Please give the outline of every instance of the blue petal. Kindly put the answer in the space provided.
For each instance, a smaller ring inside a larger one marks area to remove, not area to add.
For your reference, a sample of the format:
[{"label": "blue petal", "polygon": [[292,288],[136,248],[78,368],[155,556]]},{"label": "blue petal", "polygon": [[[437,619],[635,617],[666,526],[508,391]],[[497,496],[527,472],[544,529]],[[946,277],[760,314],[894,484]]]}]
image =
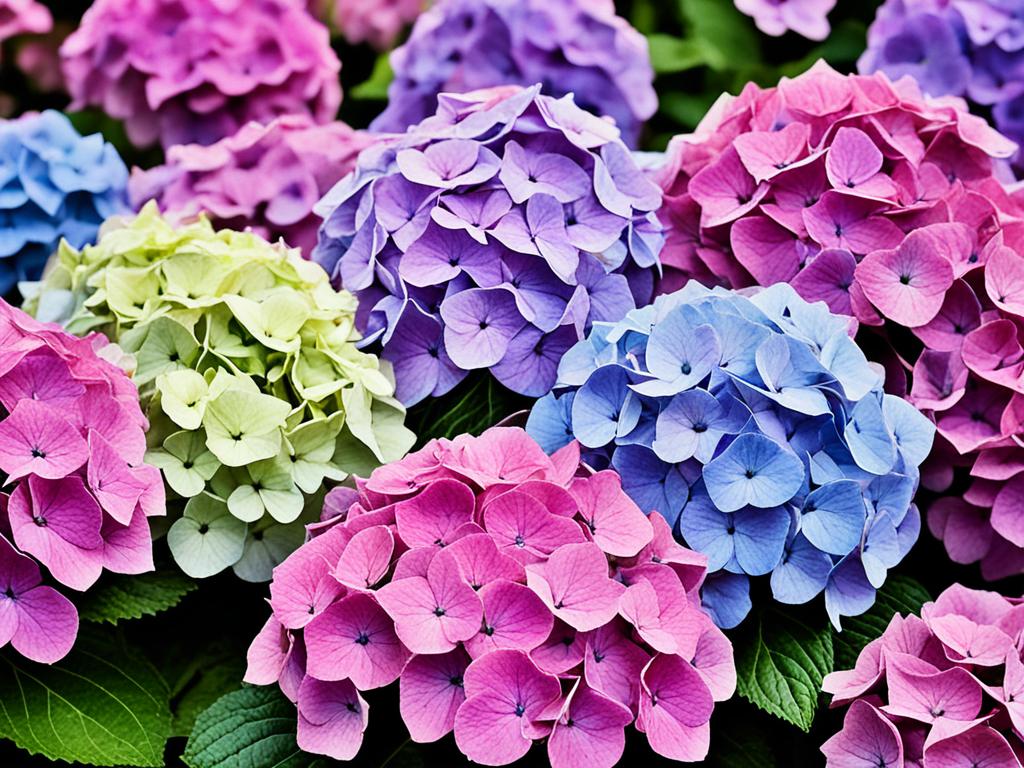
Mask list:
[{"label": "blue petal", "polygon": [[689,486],[682,472],[683,465],[672,465],[661,461],[647,447],[627,445],[617,448],[611,462],[621,476],[623,488],[645,513],[658,511],[671,523],[677,520],[689,495]]},{"label": "blue petal", "polygon": [[699,495],[691,499],[684,507],[678,522],[679,531],[689,547],[708,556],[708,569],[710,573],[724,568],[733,556],[736,544],[734,515],[719,511],[707,496]]},{"label": "blue petal", "polygon": [[886,423],[893,435],[900,454],[906,463],[916,467],[922,464],[931,451],[935,433],[935,425],[911,404],[903,399],[886,394],[883,399],[882,411]]},{"label": "blue petal", "polygon": [[826,610],[834,626],[841,631],[841,624],[840,620],[842,616],[856,616],[868,610],[874,604],[876,589],[869,583],[858,554],[854,553],[845,557],[832,569],[825,591]]},{"label": "blue petal", "polygon": [[920,534],[921,526],[921,520],[920,513],[916,505],[911,505],[907,513],[902,522],[898,525],[897,532],[900,562],[908,554],[916,542]]},{"label": "blue petal", "polygon": [[749,594],[749,579],[745,576],[721,572],[708,576],[703,585],[701,593],[703,607],[717,626],[723,629],[730,629],[739,625],[748,614],[751,608],[751,602]]},{"label": "blue petal", "polygon": [[657,436],[652,446],[656,454],[666,462],[680,462],[695,456],[700,460],[706,462],[713,456],[714,450],[724,433],[718,426],[725,414],[719,402],[709,393],[703,390],[691,390],[675,396],[658,416],[656,432]]},{"label": "blue petal", "polygon": [[558,398],[551,392],[536,402],[527,418],[526,431],[549,455],[572,441],[571,410],[575,393],[569,392]]},{"label": "blue petal", "polygon": [[868,485],[865,491],[865,497],[877,514],[888,516],[896,526],[901,523],[909,508],[916,488],[916,479],[908,476],[897,474],[888,474],[874,479]]},{"label": "blue petal", "polygon": [[791,499],[800,490],[804,480],[804,465],[796,456],[782,448],[778,443],[762,435],[747,433],[736,438],[725,451],[706,465],[703,478],[713,501],[723,511],[736,511],[748,505],[764,508],[780,506]]},{"label": "blue petal", "polygon": [[821,362],[839,382],[847,399],[858,402],[881,383],[879,374],[870,366],[862,350],[845,332],[841,331],[832,336],[825,344],[821,353]]},{"label": "blue petal", "polygon": [[677,392],[693,387],[703,380],[720,361],[720,348],[717,335],[710,325],[694,325],[682,311],[676,311],[660,321],[651,332],[646,355],[647,370],[663,382],[671,382]]},{"label": "blue petal", "polygon": [[771,580],[772,591],[776,600],[788,604],[802,604],[811,600],[824,589],[833,565],[831,558],[816,548],[799,533],[787,548],[782,560],[772,573]]},{"label": "blue petal", "polygon": [[896,446],[892,435],[889,431],[884,420],[881,407],[876,397],[870,395],[855,405],[852,411],[844,433],[851,454],[860,467],[876,475],[883,475],[892,469],[896,459]]},{"label": "blue petal", "polygon": [[749,507],[734,514],[734,545],[737,562],[746,573],[753,576],[766,574],[773,570],[781,560],[790,527],[790,513],[783,507],[774,507],[763,509]]},{"label": "blue petal", "polygon": [[861,549],[861,559],[867,579],[876,589],[881,587],[885,581],[888,569],[898,564],[901,558],[900,545],[896,527],[887,516],[878,516],[871,524],[868,530],[865,542]]},{"label": "blue petal", "polygon": [[801,530],[810,543],[822,551],[836,555],[847,555],[859,545],[864,532],[867,511],[861,486],[856,481],[843,479],[831,482],[811,492],[805,500],[801,524]]},{"label": "blue petal", "polygon": [[585,446],[596,448],[612,442],[619,430],[623,428],[622,422],[632,429],[639,419],[642,408],[638,398],[629,399],[628,376],[625,370],[618,366],[612,365],[597,369],[578,391],[572,405],[572,418],[575,437]]}]

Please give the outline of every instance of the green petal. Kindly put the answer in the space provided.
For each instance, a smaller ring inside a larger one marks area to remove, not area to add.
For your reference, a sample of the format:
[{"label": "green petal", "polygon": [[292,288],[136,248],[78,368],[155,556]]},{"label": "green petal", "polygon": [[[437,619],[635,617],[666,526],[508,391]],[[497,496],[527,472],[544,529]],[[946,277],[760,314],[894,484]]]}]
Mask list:
[{"label": "green petal", "polygon": [[160,375],[155,384],[161,395],[161,406],[166,414],[183,429],[194,430],[200,427],[208,393],[208,386],[203,376],[190,368]]},{"label": "green petal", "polygon": [[224,502],[207,494],[202,494],[191,499],[186,506],[184,516],[173,524],[167,534],[167,541],[174,559],[186,574],[195,578],[207,578],[238,562],[244,551],[246,524],[231,515]]},{"label": "green petal", "polygon": [[246,538],[243,556],[233,567],[235,574],[245,581],[256,582],[263,582],[271,580],[273,568],[282,562],[303,543],[305,536],[305,528],[301,522],[297,521],[287,525],[273,523],[263,526],[252,526]]},{"label": "green petal", "polygon": [[149,331],[137,354],[138,367],[135,378],[140,385],[153,380],[162,374],[180,370],[186,370],[198,353],[199,346],[189,330],[173,320],[162,316],[148,325]]},{"label": "green petal", "polygon": [[209,403],[202,421],[207,433],[207,446],[224,465],[239,467],[277,455],[282,441],[282,428],[291,409],[287,403],[272,396],[231,389],[222,393]]}]

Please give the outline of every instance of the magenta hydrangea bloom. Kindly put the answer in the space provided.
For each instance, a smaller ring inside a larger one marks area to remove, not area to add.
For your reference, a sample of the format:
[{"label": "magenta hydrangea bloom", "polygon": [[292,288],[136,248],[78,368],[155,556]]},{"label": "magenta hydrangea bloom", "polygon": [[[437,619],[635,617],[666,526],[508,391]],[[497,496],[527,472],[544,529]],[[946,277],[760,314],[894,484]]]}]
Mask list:
[{"label": "magenta hydrangea bloom", "polygon": [[1024,671],[1021,648],[1022,600],[953,584],[935,601],[924,604],[920,616],[894,616],[882,636],[870,642],[862,651],[853,670],[836,671],[825,678],[822,688],[833,696],[832,707],[849,705],[841,731],[821,746],[829,768],[899,768],[922,765],[937,768],[977,766],[1019,768],[1024,725]]},{"label": "magenta hydrangea bloom", "polygon": [[124,122],[130,139],[138,146],[198,143],[207,145],[232,134],[252,119],[264,123],[286,113],[308,114],[321,123],[334,119],[340,102],[339,61],[330,46],[329,31],[296,0],[98,0],[84,14],[80,27],[61,46],[62,65],[73,109],[96,106]]},{"label": "magenta hydrangea bloom", "polygon": [[104,571],[133,575],[154,569],[148,517],[165,514],[163,484],[158,470],[143,464],[147,422],[140,409],[137,391],[123,371],[100,357],[107,342],[101,335],[80,339],[0,302],[0,400],[5,414],[0,423],[0,465],[7,491],[0,495],[0,647],[10,641],[16,650],[32,660],[52,664],[71,649],[78,627],[77,611],[69,600],[43,581],[40,566],[45,567],[54,581],[79,592],[90,588]]},{"label": "magenta hydrangea bloom", "polygon": [[766,91],[750,85],[739,98],[721,100],[695,135],[677,138],[661,180],[667,194],[660,216],[669,226],[662,262],[673,269],[659,290],[666,291],[688,276],[740,287],[788,282],[803,296],[860,321],[860,342],[873,358],[886,363],[888,392],[903,396],[935,421],[938,434],[935,451],[922,469],[922,484],[934,491],[955,493],[929,508],[929,526],[956,562],[981,562],[984,576],[994,578],[1024,572],[1024,518],[1018,501],[1024,493],[1024,417],[1020,401],[1024,266],[1024,215],[1019,192],[1010,193],[1000,182],[1001,158],[1012,156],[1015,146],[953,100],[925,99],[909,77],[892,84],[884,74],[844,77],[822,65]]},{"label": "magenta hydrangea bloom", "polygon": [[618,320],[625,312],[649,300],[663,240],[655,211],[661,191],[641,172],[614,125],[582,110],[568,97],[541,96],[539,86],[523,89],[514,86],[461,95],[444,94],[437,114],[403,135],[385,138],[361,154],[355,172],[339,182],[315,208],[324,220],[314,258],[345,288],[357,294],[360,305],[357,320],[366,344],[380,344],[382,357],[394,365],[399,400],[408,405],[447,393],[473,369],[489,369],[504,386],[523,395],[540,396],[551,388],[560,356],[597,320]]},{"label": "magenta hydrangea bloom", "polygon": [[166,164],[147,170],[135,168],[128,187],[133,206],[140,209],[148,200],[155,199],[166,216],[176,221],[192,221],[205,211],[218,228],[251,229],[271,241],[281,238],[308,256],[316,243],[319,220],[313,213],[313,206],[338,181],[353,169],[359,152],[374,142],[373,134],[355,130],[338,121],[320,125],[305,115],[288,115],[265,125],[253,122],[243,126],[239,132],[208,146],[197,144],[173,146],[168,150]]},{"label": "magenta hydrangea bloom", "polygon": [[19,35],[28,34],[41,34],[51,31],[53,24],[53,20],[49,10],[42,4],[34,0],[0,0],[0,42]]},{"label": "magenta hydrangea bloom", "polygon": [[819,41],[829,36],[830,28],[827,17],[836,5],[836,0],[734,0],[736,7],[745,14],[753,18],[758,28],[765,34],[773,36],[781,36],[789,30],[809,39]]},{"label": "magenta hydrangea bloom", "polygon": [[389,89],[389,105],[370,127],[379,131],[402,131],[436,112],[439,93],[470,91],[511,84],[526,86],[541,83],[545,94],[558,97],[572,93],[578,105],[598,115],[613,117],[629,146],[636,146],[643,124],[656,112],[658,103],[653,86],[653,73],[645,38],[624,19],[616,15],[613,0],[439,0],[417,20],[408,41],[393,52],[390,59],[395,78]]},{"label": "magenta hydrangea bloom", "polygon": [[612,768],[623,754],[625,727],[634,722],[659,755],[697,762],[707,754],[712,706],[732,695],[736,681],[731,644],[703,611],[697,594],[706,574],[706,559],[676,543],[661,516],[646,517],[624,492],[614,471],[595,472],[582,463],[576,442],[549,457],[521,428],[494,428],[477,437],[435,440],[419,451],[327,495],[322,522],[310,526],[310,540],[275,570],[270,602],[273,614],[249,649],[246,681],[262,685],[277,683],[298,708],[298,744],[303,750],[349,761],[359,752],[369,713],[361,692],[398,683],[401,716],[414,742],[433,742],[454,731],[455,742],[469,760],[486,765],[506,765],[525,755],[535,741],[547,738],[548,755],[553,768]]},{"label": "magenta hydrangea bloom", "polygon": [[380,50],[388,49],[396,40],[406,26],[416,19],[428,4],[428,0],[345,0],[341,2],[334,0],[310,0],[311,7],[319,9],[322,17],[329,17],[346,41],[352,44],[366,43]]}]

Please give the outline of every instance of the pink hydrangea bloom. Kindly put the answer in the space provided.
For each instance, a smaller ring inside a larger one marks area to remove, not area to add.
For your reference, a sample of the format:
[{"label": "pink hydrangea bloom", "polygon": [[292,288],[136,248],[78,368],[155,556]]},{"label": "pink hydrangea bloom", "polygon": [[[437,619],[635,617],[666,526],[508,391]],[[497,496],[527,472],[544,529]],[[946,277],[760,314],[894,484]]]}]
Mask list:
[{"label": "pink hydrangea bloom", "polygon": [[843,76],[821,64],[768,90],[750,84],[739,97],[722,98],[693,135],[676,137],[659,179],[667,195],[659,216],[669,229],[662,259],[668,273],[659,290],[667,293],[689,277],[740,287],[788,282],[807,300],[826,302],[833,312],[854,317],[860,324],[860,341],[871,357],[886,364],[886,391],[904,396],[937,423],[936,447],[921,473],[924,486],[943,493],[957,482],[968,491],[931,505],[928,525],[957,563],[981,562],[988,579],[1024,572],[1024,332],[1024,210],[1020,192],[1002,186],[1002,174],[1015,146],[966,110],[957,98],[927,99],[909,77],[893,83],[885,75]]},{"label": "pink hydrangea bloom", "polygon": [[745,14],[753,18],[758,28],[765,34],[773,36],[781,36],[788,31],[792,31],[808,39],[821,41],[828,37],[830,27],[827,17],[836,5],[836,0],[734,0],[736,7]]},{"label": "pink hydrangea bloom", "polygon": [[321,8],[323,15],[332,17],[332,21],[346,40],[353,44],[366,43],[380,50],[391,47],[405,27],[417,18],[427,5],[429,0],[311,0],[311,6]]},{"label": "pink hydrangea bloom", "polygon": [[76,591],[87,590],[105,570],[132,575],[154,569],[148,517],[164,514],[164,491],[159,471],[144,464],[146,420],[140,409],[136,389],[122,371],[96,354],[107,342],[101,335],[80,339],[0,302],[0,399],[5,415],[0,422],[0,467],[10,493],[0,494],[0,647],[10,641],[16,650],[34,660],[51,664],[69,652],[77,633],[78,619],[74,605],[52,587],[42,584],[41,564],[53,580]]},{"label": "pink hydrangea bloom", "polygon": [[80,26],[61,46],[63,69],[74,109],[97,105],[112,117],[123,119],[130,139],[138,146],[197,143],[209,144],[235,132],[252,119],[265,123],[282,114],[309,114],[320,123],[334,119],[340,102],[339,61],[330,46],[329,31],[296,0],[97,0],[84,15]]},{"label": "pink hydrangea bloom", "polygon": [[548,738],[548,755],[553,768],[612,768],[623,754],[625,727],[633,722],[660,755],[695,762],[707,755],[712,707],[732,694],[736,681],[731,644],[703,611],[697,593],[706,573],[706,559],[676,543],[661,516],[646,517],[622,490],[618,475],[611,471],[594,472],[581,462],[577,442],[549,456],[520,428],[493,428],[481,436],[432,441],[424,449],[328,495],[322,522],[310,526],[311,539],[275,570],[270,599],[273,614],[248,651],[247,682],[278,685],[298,707],[300,748],[346,761],[358,754],[367,722],[367,706],[360,693],[398,682],[401,715],[413,741],[431,743],[454,731],[455,742],[470,761],[488,765],[507,765],[526,754],[535,740]]},{"label": "pink hydrangea bloom", "polygon": [[23,34],[42,34],[50,31],[53,25],[53,19],[48,9],[43,5],[35,0],[0,0],[0,42],[12,37]]},{"label": "pink hydrangea bloom", "polygon": [[374,142],[374,136],[337,121],[320,125],[304,114],[279,117],[269,124],[248,123],[235,134],[208,146],[194,144],[173,146],[168,150],[166,164],[147,170],[135,169],[128,188],[133,206],[137,208],[154,198],[166,215],[178,221],[192,220],[205,211],[219,228],[251,229],[271,241],[281,238],[308,256],[316,242],[319,219],[313,213],[313,205],[338,181],[352,170],[359,152]]},{"label": "pink hydrangea bloom", "polygon": [[1020,741],[1024,736],[1024,665],[1021,648],[1024,608],[1022,601],[953,584],[935,601],[924,604],[920,617],[895,615],[882,635],[864,647],[853,670],[836,671],[824,678],[823,689],[833,695],[832,707],[849,705],[842,730],[821,746],[829,768],[899,768],[923,765],[938,768],[956,768],[960,766],[1022,767]]}]

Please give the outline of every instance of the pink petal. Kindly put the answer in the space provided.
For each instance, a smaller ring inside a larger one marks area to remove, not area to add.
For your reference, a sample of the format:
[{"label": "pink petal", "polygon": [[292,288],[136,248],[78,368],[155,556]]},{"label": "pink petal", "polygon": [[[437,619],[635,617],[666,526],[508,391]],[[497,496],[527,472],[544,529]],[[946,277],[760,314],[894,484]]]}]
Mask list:
[{"label": "pink petal", "polygon": [[301,629],[345,592],[345,588],[330,575],[349,539],[348,532],[341,528],[335,528],[303,545],[274,569],[274,577],[270,587],[271,598],[270,602],[275,616],[287,629]]},{"label": "pink petal", "polygon": [[303,631],[307,653],[307,673],[322,681],[335,681],[349,679],[361,691],[382,687],[397,680],[410,654],[397,638],[392,620],[369,594],[355,593],[332,605],[307,625]]},{"label": "pink petal", "polygon": [[452,542],[452,535],[461,525],[471,522],[475,505],[475,493],[464,483],[455,479],[438,479],[416,496],[397,505],[395,511],[399,536],[409,547],[428,546],[444,546]]},{"label": "pink petal", "polygon": [[368,721],[369,707],[351,681],[323,682],[308,676],[299,687],[298,702],[299,716],[297,734],[297,742],[300,749],[307,752],[324,755],[339,760],[352,760],[362,746],[363,737]]},{"label": "pink petal", "polygon": [[454,559],[464,580],[476,589],[499,580],[525,583],[525,569],[518,561],[500,553],[491,535],[483,533],[463,537],[441,551],[438,556]]},{"label": "pink petal", "polygon": [[745,168],[757,182],[768,180],[794,165],[808,150],[809,127],[801,122],[793,122],[777,131],[753,131],[739,135],[734,139],[733,143]]},{"label": "pink petal", "polygon": [[991,519],[991,524],[997,533],[1017,546],[1024,546],[1024,487],[1024,478],[1018,477],[1006,484],[999,492],[992,508]]},{"label": "pink petal", "polygon": [[444,459],[444,465],[484,487],[499,483],[517,484],[530,479],[540,479],[552,470],[552,462],[539,446],[521,429],[505,427],[493,427],[477,438],[470,438],[465,442],[460,442],[458,438],[452,443],[457,449]]},{"label": "pink petal", "polygon": [[970,673],[961,667],[939,671],[927,663],[907,654],[893,653],[887,655],[887,679],[889,694],[889,704],[882,708],[885,712],[927,723],[933,723],[942,718],[967,722],[977,716],[981,706],[982,692],[980,685]]},{"label": "pink petal", "polygon": [[1014,315],[1024,316],[1024,259],[1010,247],[998,248],[989,256],[985,266],[985,288],[988,295],[997,306]]},{"label": "pink petal", "polygon": [[527,583],[548,606],[557,617],[580,631],[592,630],[608,622],[618,612],[618,601],[625,588],[622,584],[609,578],[607,559],[599,547],[592,543],[562,545],[546,562],[527,566]]},{"label": "pink petal", "polygon": [[668,564],[674,569],[686,591],[694,590],[702,584],[707,568],[707,559],[705,555],[694,552],[677,543],[667,522],[661,515],[651,515],[648,519],[652,526],[653,539],[637,556],[636,560],[640,564],[650,562]]},{"label": "pink petal", "polygon": [[1019,768],[1020,762],[1005,737],[989,726],[979,725],[953,738],[947,739],[931,745],[925,750],[925,760],[929,768]]},{"label": "pink petal", "polygon": [[400,714],[414,742],[427,743],[439,740],[453,729],[457,710],[465,700],[463,678],[470,659],[461,648],[442,655],[421,655],[413,657],[402,672],[400,680]]},{"label": "pink petal", "polygon": [[691,762],[703,760],[707,755],[710,738],[709,722],[713,706],[713,700],[710,692],[699,675],[689,663],[675,655],[656,655],[643,671],[639,717],[651,747],[656,753],[670,759]]},{"label": "pink petal", "polygon": [[89,436],[89,447],[90,453],[87,469],[87,479],[90,488],[103,509],[120,524],[128,525],[141,495],[148,485],[142,478],[138,477],[105,438],[96,431],[90,431]]},{"label": "pink petal", "polygon": [[61,479],[83,465],[89,454],[88,446],[76,428],[51,406],[35,400],[26,399],[19,401],[7,418],[0,422],[0,468],[13,480],[31,474],[50,479]]},{"label": "pink petal", "polygon": [[[19,595],[15,602],[18,621],[17,628],[11,640],[13,647],[28,659],[45,664],[51,664],[63,658],[71,649],[77,636],[79,621],[77,610],[70,600],[49,586],[38,586]],[[0,603],[4,602],[5,598],[0,598]]]},{"label": "pink petal", "polygon": [[255,685],[268,685],[277,683],[288,659],[292,644],[289,632],[272,614],[247,649],[247,668],[243,681]]},{"label": "pink petal", "polygon": [[730,233],[730,244],[737,260],[753,277],[759,285],[771,285],[778,282],[789,282],[801,269],[802,245],[794,234],[765,216],[748,216],[734,223]]},{"label": "pink petal", "polygon": [[553,674],[562,674],[575,667],[583,660],[586,646],[586,635],[579,633],[573,628],[556,618],[551,632],[546,640],[537,648],[530,653],[530,657],[541,670]]},{"label": "pink petal", "polygon": [[576,768],[583,765],[589,768],[613,768],[621,757],[625,746],[624,728],[634,719],[630,710],[621,704],[600,694],[581,684],[572,694],[566,711],[553,727],[548,743],[548,755],[552,768]]},{"label": "pink petal", "polygon": [[808,233],[812,239],[824,248],[846,249],[856,254],[866,254],[879,249],[895,247],[903,238],[903,234],[893,222],[875,214],[880,206],[877,202],[850,197],[831,191],[825,193],[817,203],[803,210],[802,217]]},{"label": "pink petal", "polygon": [[694,656],[691,662],[710,690],[715,701],[724,701],[730,698],[735,691],[737,680],[732,643],[713,622],[707,619],[702,633],[699,638]]},{"label": "pink petal", "polygon": [[585,478],[576,478],[570,487],[570,491],[577,501],[580,515],[590,531],[594,542],[607,554],[618,557],[631,557],[637,555],[653,538],[653,529],[647,517],[622,489],[621,481],[618,474],[608,469]]},{"label": "pink petal", "polygon": [[394,539],[390,529],[386,526],[374,526],[362,530],[355,534],[346,546],[339,559],[333,574],[335,579],[349,588],[362,590],[371,588],[381,580],[389,569],[394,548]]},{"label": "pink petal", "polygon": [[540,501],[529,495],[514,490],[492,499],[484,510],[483,519],[484,527],[492,536],[502,552],[522,563],[536,562],[547,557],[561,546],[571,542],[584,542],[585,538],[582,529],[574,520],[549,513]]},{"label": "pink petal", "polygon": [[888,197],[895,194],[896,189],[891,180],[879,174],[883,163],[883,155],[869,136],[859,129],[850,127],[840,127],[836,133],[826,157],[826,171],[833,188],[851,194],[869,197]]},{"label": "pink petal", "polygon": [[488,584],[480,592],[484,613],[483,626],[476,635],[466,642],[466,649],[474,659],[497,649],[516,649],[528,652],[541,645],[548,637],[553,627],[554,619],[545,604],[527,586],[507,581],[499,581]]},{"label": "pink petal", "polygon": [[688,192],[702,208],[701,223],[702,227],[715,227],[735,220],[752,210],[768,192],[768,186],[764,184],[759,185],[744,166],[736,149],[729,147],[719,158],[696,173],[689,183]]},{"label": "pink petal", "polygon": [[141,507],[137,507],[128,525],[121,525],[111,518],[104,519],[101,533],[103,540],[103,567],[115,573],[136,574],[154,571],[151,531],[148,520]]},{"label": "pink petal", "polygon": [[856,700],[844,716],[843,729],[823,744],[821,750],[826,756],[829,768],[902,768],[904,756],[902,740],[896,726],[872,705],[864,700]]},{"label": "pink petal", "polygon": [[636,712],[639,704],[641,673],[650,660],[650,655],[630,638],[628,628],[621,620],[616,620],[586,634],[586,653],[584,665],[584,675],[588,686]]}]

